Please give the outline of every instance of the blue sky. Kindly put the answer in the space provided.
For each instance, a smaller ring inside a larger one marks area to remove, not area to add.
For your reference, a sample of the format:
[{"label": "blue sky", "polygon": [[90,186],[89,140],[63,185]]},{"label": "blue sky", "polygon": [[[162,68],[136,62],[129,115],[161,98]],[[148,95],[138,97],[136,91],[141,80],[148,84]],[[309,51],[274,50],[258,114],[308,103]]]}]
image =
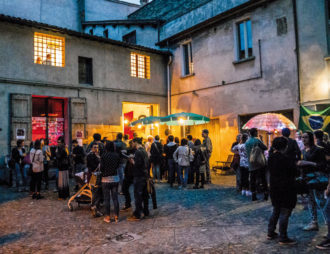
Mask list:
[{"label": "blue sky", "polygon": [[123,1],[132,3],[139,4],[140,2],[140,0],[121,0]]}]

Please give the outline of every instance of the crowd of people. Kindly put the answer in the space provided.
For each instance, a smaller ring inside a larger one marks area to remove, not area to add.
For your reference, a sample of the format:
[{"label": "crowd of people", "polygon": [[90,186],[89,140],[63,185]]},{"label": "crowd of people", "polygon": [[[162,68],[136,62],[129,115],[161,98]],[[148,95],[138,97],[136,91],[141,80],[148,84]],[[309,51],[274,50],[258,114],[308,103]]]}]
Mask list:
[{"label": "crowd of people", "polygon": [[[272,145],[269,150],[262,140],[262,136],[258,136],[258,129],[252,128],[248,134],[239,134],[236,141],[232,144],[231,151],[235,154],[233,160],[232,167],[236,172],[236,177],[237,189],[243,196],[251,196],[251,201],[256,201],[258,192],[263,194],[263,198],[266,202],[270,195],[273,211],[269,220],[267,237],[270,241],[279,237],[279,243],[283,245],[291,245],[296,244],[296,241],[288,237],[287,232],[288,224],[291,214],[297,203],[297,194],[306,194],[308,206],[311,217],[311,222],[302,229],[306,231],[316,231],[319,229],[315,191],[323,191],[326,198],[330,198],[330,183],[329,179],[330,167],[330,145],[328,135],[320,130],[313,132],[307,131],[302,134],[299,130],[296,134],[296,139],[290,138],[291,133],[288,128],[282,129],[282,136],[274,138]],[[320,249],[330,249],[330,202],[327,200],[324,210],[327,218],[328,230],[328,234],[323,242],[316,246]],[[274,231],[279,220],[279,235]],[[267,180],[267,174],[269,174],[269,180]]]},{"label": "crowd of people", "polygon": [[[17,140],[17,146],[12,151],[11,166],[16,177],[16,186],[19,191],[29,190],[33,199],[40,199],[44,197],[40,194],[42,182],[48,190],[48,174],[51,158],[55,158],[57,171],[56,176],[56,189],[59,199],[65,199],[70,196],[69,185],[70,170],[74,174],[83,172],[87,182],[95,175],[98,183],[92,187],[91,211],[94,217],[104,216],[104,222],[111,222],[110,211],[110,199],[114,207],[114,221],[118,222],[120,212],[118,194],[124,195],[125,201],[122,212],[132,208],[132,201],[129,190],[130,186],[134,186],[135,209],[128,221],[136,221],[149,214],[149,198],[152,198],[153,209],[157,209],[156,193],[154,184],[167,182],[172,189],[176,184],[178,189],[185,189],[190,184],[193,189],[204,188],[205,184],[211,183],[210,165],[209,160],[212,153],[212,143],[207,129],[202,131],[201,139],[190,136],[180,139],[169,134],[165,143],[159,136],[149,137],[144,143],[142,138],[135,137],[131,140],[119,133],[115,141],[102,140],[100,134],[93,134],[94,139],[85,150],[77,141],[73,139],[71,155],[63,137],[58,138],[58,144],[52,156],[47,140],[37,140],[32,144],[28,153],[24,150],[24,140]],[[291,133],[289,129],[285,128],[281,131],[282,136],[274,138],[269,151],[255,127],[247,133],[239,134],[231,149],[234,154],[234,158],[231,166],[236,172],[237,189],[242,195],[250,197],[252,201],[257,201],[262,193],[263,200],[267,201],[270,197],[273,208],[272,214],[269,220],[267,239],[272,240],[278,238],[281,245],[293,245],[297,242],[287,236],[288,223],[292,212],[296,205],[298,189],[297,178],[306,178],[307,173],[317,173],[316,177],[322,175],[328,179],[330,154],[328,135],[320,130],[313,132],[307,131],[303,133],[297,131],[295,139],[290,138]],[[303,228],[307,231],[319,230],[317,211],[317,206],[312,186],[306,179],[305,183],[308,207],[311,215],[311,222]],[[321,249],[330,249],[330,202],[326,203],[325,212],[328,222],[328,234],[323,242],[316,246]],[[325,188],[325,196],[330,198],[330,182]],[[279,220],[279,234],[274,231]],[[75,190],[79,189],[78,183]]]}]

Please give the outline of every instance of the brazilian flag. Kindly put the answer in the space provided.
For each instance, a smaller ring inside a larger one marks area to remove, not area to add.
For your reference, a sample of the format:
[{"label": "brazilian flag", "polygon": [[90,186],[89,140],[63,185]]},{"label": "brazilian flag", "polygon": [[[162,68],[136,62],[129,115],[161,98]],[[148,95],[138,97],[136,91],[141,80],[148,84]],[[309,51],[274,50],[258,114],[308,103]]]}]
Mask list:
[{"label": "brazilian flag", "polygon": [[299,129],[303,131],[307,131],[308,130],[313,131],[321,129],[322,130],[329,133],[330,129],[330,106],[326,109],[322,111],[313,111],[301,105],[300,110]]}]

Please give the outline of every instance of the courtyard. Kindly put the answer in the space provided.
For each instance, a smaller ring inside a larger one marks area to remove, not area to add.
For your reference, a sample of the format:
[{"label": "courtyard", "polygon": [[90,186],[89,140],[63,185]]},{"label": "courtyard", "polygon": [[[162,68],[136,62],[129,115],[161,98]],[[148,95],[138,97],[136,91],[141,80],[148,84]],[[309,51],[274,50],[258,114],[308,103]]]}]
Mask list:
[{"label": "courtyard", "polygon": [[[301,204],[296,207],[291,218],[289,228],[289,235],[298,240],[298,245],[291,247],[282,247],[274,241],[267,241],[266,236],[267,223],[271,210],[270,202],[259,201],[252,203],[247,197],[243,197],[237,194],[234,187],[234,176],[217,176],[212,179],[214,184],[198,190],[190,189],[182,190],[172,189],[165,183],[157,184],[157,190],[158,210],[151,210],[151,216],[138,222],[128,222],[126,219],[132,211],[120,212],[120,220],[118,224],[113,223],[107,224],[103,222],[103,218],[92,218],[87,206],[75,207],[73,212],[69,212],[65,201],[57,201],[57,194],[50,191],[44,193],[46,199],[38,200],[33,200],[25,193],[17,193],[3,186],[0,187],[1,196],[0,211],[1,220],[0,229],[0,253],[168,253],[304,253],[326,253],[316,249],[315,246],[327,232],[322,220],[320,232],[305,232],[301,230],[302,226],[308,222],[308,213]],[[123,196],[120,196],[120,207],[124,204]]]}]

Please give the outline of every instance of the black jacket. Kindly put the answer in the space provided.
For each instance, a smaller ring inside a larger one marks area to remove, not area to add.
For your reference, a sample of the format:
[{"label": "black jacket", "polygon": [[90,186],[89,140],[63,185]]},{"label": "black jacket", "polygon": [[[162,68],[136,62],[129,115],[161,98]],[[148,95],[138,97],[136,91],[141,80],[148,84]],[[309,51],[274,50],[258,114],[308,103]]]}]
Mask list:
[{"label": "black jacket", "polygon": [[75,155],[74,160],[75,164],[84,164],[85,154],[83,147],[82,147],[78,145],[79,146],[74,147],[72,153],[73,154]]},{"label": "black jacket", "polygon": [[60,171],[68,170],[69,168],[69,159],[68,155],[64,146],[58,146],[56,150],[56,157],[57,165]]},{"label": "black jacket", "polygon": [[115,152],[106,152],[102,155],[101,160],[101,169],[102,177],[113,176],[117,175],[118,173],[117,169],[118,169],[120,162],[120,156]]},{"label": "black jacket", "polygon": [[293,209],[296,205],[297,200],[297,196],[295,186],[295,180],[296,172],[295,161],[291,158],[279,152],[270,154],[268,161],[268,167],[270,174],[270,195],[273,207],[280,207],[284,208]]},{"label": "black jacket", "polygon": [[[299,147],[296,141],[296,140],[290,138],[286,138],[288,139],[288,143],[287,148],[285,152],[286,155],[293,160],[297,161],[301,159],[301,152]],[[269,155],[273,153],[273,147],[271,147],[269,151]]]},{"label": "black jacket", "polygon": [[174,153],[178,147],[178,145],[176,143],[172,142],[169,143],[164,146],[164,152],[166,155],[166,159],[174,159],[173,156]]},{"label": "black jacket", "polygon": [[156,164],[160,164],[162,159],[163,149],[163,147],[161,143],[159,142],[154,142],[151,146],[151,151],[150,149],[151,156],[150,158],[151,162],[155,163]]},{"label": "black jacket", "polygon": [[[24,158],[24,156],[21,156],[19,152],[18,147],[14,147],[16,148],[13,148],[12,152],[11,157],[15,162],[21,164]],[[26,149],[22,148],[22,153],[25,154],[25,150]]]},{"label": "black jacket", "polygon": [[318,146],[314,146],[308,151],[303,150],[303,158],[304,160],[313,162],[317,164],[316,167],[310,168],[308,168],[305,172],[324,171],[326,168],[326,161],[324,148]]},{"label": "black jacket", "polygon": [[135,164],[134,165],[133,172],[133,176],[136,177],[148,177],[148,170],[147,170],[149,163],[148,159],[148,155],[144,148],[142,147],[138,149],[137,149],[135,153],[134,160]]},{"label": "black jacket", "polygon": [[98,157],[95,153],[91,152],[87,155],[87,167],[90,173],[91,172],[92,172],[96,170],[99,165],[100,161],[100,157]]}]

